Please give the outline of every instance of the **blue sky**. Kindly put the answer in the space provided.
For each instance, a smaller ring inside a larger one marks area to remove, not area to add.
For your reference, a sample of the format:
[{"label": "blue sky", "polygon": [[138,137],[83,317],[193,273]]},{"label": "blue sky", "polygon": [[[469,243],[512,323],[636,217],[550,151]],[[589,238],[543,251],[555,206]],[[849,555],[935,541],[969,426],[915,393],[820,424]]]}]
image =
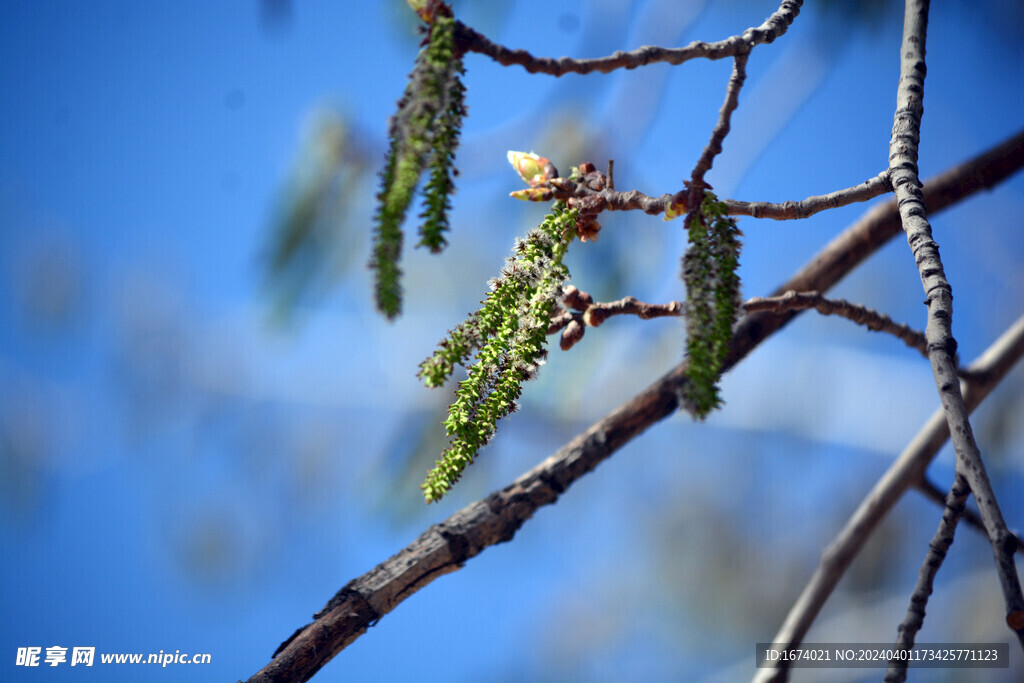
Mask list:
[{"label": "blue sky", "polygon": [[[230,680],[248,677],[341,586],[406,545],[427,526],[515,477],[671,367],[681,356],[682,330],[677,321],[612,320],[567,355],[554,351],[539,380],[526,388],[524,405],[446,501],[427,508],[416,487],[438,449],[446,394],[418,387],[415,366],[480,298],[516,236],[543,217],[543,209],[506,198],[520,183],[504,162],[507,149],[536,150],[560,166],[615,157],[617,186],[657,194],[678,190],[714,125],[731,65],[701,61],[603,76],[549,78],[467,56],[468,105],[449,251],[439,258],[406,249],[407,315],[390,325],[373,312],[366,263],[375,171],[383,158],[386,128],[418,44],[404,3],[296,3],[283,21],[269,21],[256,1],[212,3],[1,3],[0,22],[0,516],[3,680],[27,679],[12,663],[18,646],[94,646],[102,652],[209,651],[214,663],[198,669],[59,668],[31,675],[67,680]],[[322,680],[509,680],[698,679],[742,668],[755,641],[769,638],[839,522],[937,405],[928,364],[897,342],[834,320],[805,316],[725,378],[726,410],[698,426],[681,414],[655,427],[526,524],[513,543],[497,546],[409,599],[322,671]],[[708,178],[721,195],[747,200],[799,199],[859,183],[884,169],[898,74],[899,16],[872,27],[827,15],[810,2],[787,35],[754,51],[732,133]],[[1016,133],[1021,126],[1024,56],[1008,2],[981,16],[966,6],[937,6],[930,26],[921,169],[926,178]],[[456,2],[456,15],[504,44],[550,55],[595,56],[644,44],[720,39],[762,22],[774,3],[680,3]],[[309,141],[323,120],[342,121],[371,171],[342,206],[337,238],[344,255],[330,289],[303,301],[289,327],[273,326],[263,268],[268,241]],[[963,360],[974,358],[1021,313],[1019,217],[1024,206],[1024,180],[1020,176],[933,220],[956,301],[954,328]],[[680,299],[681,229],[654,216],[606,216],[601,239],[569,254],[575,284],[601,298]],[[891,638],[939,511],[912,495],[885,529],[892,564],[865,562],[822,617],[822,633],[863,640]],[[854,205],[799,223],[742,221],[744,294],[763,296],[867,208]],[[835,291],[919,327],[924,323],[920,282],[904,241],[895,240]],[[975,424],[1011,525],[1021,527],[1021,428],[998,415],[1020,415],[1022,378],[1018,369]],[[934,614],[977,603],[977,636],[1007,638],[984,623],[986,605],[1001,615],[985,543],[963,530]],[[952,476],[948,449],[932,472],[942,485]],[[757,576],[725,570],[738,563],[764,567]],[[935,626],[923,639],[964,638]]]}]

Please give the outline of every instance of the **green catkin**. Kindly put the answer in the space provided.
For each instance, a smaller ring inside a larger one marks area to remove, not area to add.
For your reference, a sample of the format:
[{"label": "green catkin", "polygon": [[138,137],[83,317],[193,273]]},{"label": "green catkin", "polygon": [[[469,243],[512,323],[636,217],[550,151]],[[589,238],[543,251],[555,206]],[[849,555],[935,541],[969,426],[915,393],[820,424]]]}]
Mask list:
[{"label": "green catkin", "polygon": [[455,20],[449,16],[437,16],[430,26],[428,43],[418,55],[407,88],[389,125],[390,146],[381,180],[373,237],[374,244],[370,264],[375,273],[375,298],[378,309],[392,320],[400,314],[402,305],[401,269],[397,266],[402,254],[403,234],[401,227],[424,170],[429,166],[432,171],[424,189],[424,222],[420,229],[421,239],[419,243],[435,253],[440,252],[447,242],[443,235],[448,229],[449,196],[454,192],[454,158],[462,120],[465,114],[462,58],[456,48],[454,37]]},{"label": "green catkin", "polygon": [[492,289],[477,312],[473,313],[440,343],[436,352],[421,364],[419,375],[428,387],[440,386],[453,371],[456,364],[464,365],[471,355],[476,354],[466,379],[459,382],[444,425],[450,442],[421,487],[428,503],[442,498],[495,433],[497,421],[516,410],[523,383],[533,377],[546,355],[546,339],[555,303],[569,274],[562,261],[573,232],[577,213],[557,203],[553,212],[523,240],[518,241],[501,276],[492,282]]},{"label": "green catkin", "polygon": [[685,308],[687,333],[686,355],[688,359],[687,382],[683,389],[683,406],[700,421],[722,404],[718,383],[723,363],[728,353],[733,326],[739,313],[740,299],[740,281],[738,271],[741,234],[734,219],[728,217],[726,205],[707,191],[699,212],[691,215],[687,227],[690,246],[683,259],[683,278],[688,294]]}]

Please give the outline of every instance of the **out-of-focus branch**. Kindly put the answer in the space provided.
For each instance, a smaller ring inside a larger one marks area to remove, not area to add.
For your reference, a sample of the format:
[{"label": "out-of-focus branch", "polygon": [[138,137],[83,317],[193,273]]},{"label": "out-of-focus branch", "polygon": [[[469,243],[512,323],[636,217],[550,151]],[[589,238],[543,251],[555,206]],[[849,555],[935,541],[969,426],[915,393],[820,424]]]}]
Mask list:
[{"label": "out-of-focus branch", "polygon": [[[659,380],[583,432],[572,441],[506,487],[466,507],[429,529],[397,554],[345,585],[315,616],[312,622],[300,628],[280,646],[269,663],[249,679],[252,683],[274,681],[306,681],[337,654],[408,597],[438,577],[459,570],[466,561],[493,545],[511,540],[517,531],[540,507],[554,502],[570,485],[653,424],[674,413],[679,406],[678,393],[685,378],[685,365],[681,363]],[[825,247],[804,267],[774,293],[778,296],[790,290],[827,291],[901,229],[894,199],[870,210],[865,216]],[[995,148],[930,180],[923,196],[932,213],[940,210],[980,190],[996,185],[1024,165],[1024,132]],[[762,341],[789,322],[797,312],[780,315],[757,313],[742,317],[735,330],[725,368],[735,365]]]}]

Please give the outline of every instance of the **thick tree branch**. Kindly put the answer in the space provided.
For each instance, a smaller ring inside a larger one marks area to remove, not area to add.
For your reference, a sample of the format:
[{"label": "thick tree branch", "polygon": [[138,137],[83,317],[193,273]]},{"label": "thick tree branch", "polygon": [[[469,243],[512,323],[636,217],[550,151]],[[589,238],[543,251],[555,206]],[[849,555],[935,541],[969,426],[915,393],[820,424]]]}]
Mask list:
[{"label": "thick tree branch", "polygon": [[[940,406],[866,496],[841,530],[823,551],[818,566],[771,641],[787,648],[798,647],[831,593],[873,532],[909,488],[924,480],[927,468],[949,437],[949,427]],[[1024,355],[1024,316],[1022,316],[987,349],[968,369],[964,397],[968,411],[974,411]],[[786,662],[780,662],[778,668],[759,669],[753,681],[760,683],[785,680]]]},{"label": "thick tree branch", "polygon": [[[957,471],[968,483],[975,497],[992,546],[1007,612],[1007,622],[1024,648],[1024,599],[1012,552],[1013,540],[1003,518],[975,440],[956,374],[955,352],[956,342],[952,334],[952,289],[945,276],[937,244],[933,240],[917,166],[926,69],[925,50],[929,0],[906,0],[897,103],[889,152],[890,176],[899,207],[902,225],[919,271],[926,298],[928,320],[925,332],[928,343],[928,354],[957,455]],[[918,619],[909,617],[900,628],[898,644],[912,646]],[[922,604],[911,604],[910,612],[925,609]],[[922,596],[915,590],[915,599],[920,601]]]},{"label": "thick tree branch", "polygon": [[505,66],[520,65],[530,73],[542,73],[559,76],[569,73],[585,74],[595,72],[607,73],[617,69],[631,69],[655,63],[666,63],[676,65],[697,58],[716,60],[735,56],[751,49],[758,44],[770,43],[786,32],[800,10],[803,0],[784,0],[776,12],[769,16],[761,26],[747,29],[743,34],[720,41],[711,43],[696,41],[683,48],[664,48],[652,46],[643,46],[630,52],[618,51],[608,56],[591,59],[583,59],[535,57],[525,50],[512,50],[497,44],[460,22],[456,23],[456,38],[462,49],[483,54]]}]

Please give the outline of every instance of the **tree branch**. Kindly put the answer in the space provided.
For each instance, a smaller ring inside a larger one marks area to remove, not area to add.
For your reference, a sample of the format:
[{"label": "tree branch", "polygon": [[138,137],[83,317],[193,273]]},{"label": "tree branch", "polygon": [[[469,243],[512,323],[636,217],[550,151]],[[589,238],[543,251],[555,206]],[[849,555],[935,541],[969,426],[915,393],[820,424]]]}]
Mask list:
[{"label": "tree branch", "polygon": [[[927,498],[940,505],[944,506],[945,502],[946,494],[941,491],[937,485],[932,482],[926,477],[922,477],[920,481],[916,482],[915,487]],[[963,520],[966,524],[981,533],[985,534],[985,529],[984,524],[979,514],[968,508],[964,511]],[[1019,554],[1024,554],[1024,540],[1015,534],[1013,534],[1015,538],[1015,552]]]},{"label": "tree branch", "polygon": [[739,100],[739,93],[746,81],[746,66],[749,56],[749,51],[738,53],[734,58],[734,67],[727,86],[727,93],[711,136],[691,174],[691,186],[690,195],[691,205],[695,210],[700,201],[693,205],[695,193],[698,198],[703,196],[704,175],[712,168],[714,158],[723,151],[722,143],[731,129],[731,115],[738,108]]},{"label": "tree branch", "polygon": [[747,29],[743,34],[713,43],[695,41],[683,48],[664,48],[652,46],[643,46],[630,52],[618,51],[608,56],[591,59],[583,59],[536,57],[522,49],[512,50],[497,44],[459,21],[456,25],[456,38],[462,49],[483,54],[505,66],[520,65],[530,73],[542,73],[559,76],[569,73],[585,74],[595,72],[607,73],[617,69],[632,69],[654,63],[666,63],[676,65],[697,58],[716,60],[735,56],[751,49],[758,44],[770,43],[785,33],[800,11],[802,0],[784,0],[776,12],[769,16],[761,26]]},{"label": "tree branch", "polygon": [[[837,208],[858,202],[864,202],[891,191],[888,169],[878,175],[856,186],[835,191],[829,194],[812,196],[800,201],[787,201],[779,203],[759,202],[749,202],[731,199],[721,199],[727,206],[729,215],[782,220],[792,220],[805,218],[827,209]],[[680,200],[678,194],[664,194],[658,197],[649,196],[637,190],[618,192],[608,187],[600,191],[590,188],[584,183],[577,183],[564,178],[559,184],[551,188],[551,199],[565,199],[598,196],[604,201],[601,209],[617,211],[640,210],[650,215],[658,215],[664,213],[670,205]],[[685,194],[681,200],[688,206]]]},{"label": "tree branch", "polygon": [[853,304],[843,299],[829,299],[817,292],[799,292],[791,291],[781,296],[764,298],[754,297],[743,304],[747,312],[766,311],[781,313],[791,310],[799,310],[813,308],[823,315],[839,315],[871,330],[885,332],[898,338],[911,348],[918,350],[923,356],[927,357],[927,346],[924,334],[904,324],[897,324],[889,316],[860,305]]},{"label": "tree branch", "polygon": [[[939,394],[950,428],[957,457],[957,472],[967,480],[975,497],[992,546],[1007,612],[1007,622],[1024,648],[1024,599],[1012,552],[1013,542],[988,478],[972,429],[956,375],[956,342],[952,334],[952,290],[944,272],[937,244],[933,240],[917,168],[926,69],[925,50],[929,0],[906,0],[897,103],[889,152],[890,176],[899,207],[902,225],[919,271],[926,298],[928,320],[925,332],[928,343],[928,353]],[[913,635],[901,627],[900,642],[913,645]]]},{"label": "tree branch", "polygon": [[[685,365],[681,364],[508,486],[460,510],[440,524],[433,525],[407,547],[362,576],[350,581],[314,617],[314,622],[300,628],[280,646],[270,662],[248,680],[255,682],[309,680],[322,666],[405,599],[440,576],[458,570],[465,562],[492,545],[511,540],[520,526],[540,507],[553,502],[574,482],[651,425],[675,412],[678,406],[678,391],[685,377]],[[894,199],[870,210],[865,216],[829,244],[774,294],[795,290],[826,291],[899,231],[899,219]],[[999,146],[931,180],[925,191],[925,200],[932,211],[940,211],[981,189],[996,185],[1024,165],[1024,131]],[[784,315],[750,314],[741,319],[735,330],[726,369],[745,357],[754,347],[798,314],[792,312]]]},{"label": "tree branch", "polygon": [[631,296],[611,302],[594,302],[590,294],[581,291],[571,284],[563,292],[562,303],[575,311],[563,309],[553,318],[546,334],[550,335],[562,330],[560,346],[563,351],[567,351],[584,336],[585,327],[598,327],[609,317],[616,315],[635,315],[642,319],[651,319],[659,317],[677,317],[681,315],[683,306],[682,302],[674,301],[661,305],[642,302]]},{"label": "tree branch", "polygon": [[812,196],[800,201],[788,201],[780,203],[754,202],[746,202],[734,200],[726,200],[730,215],[745,215],[757,218],[768,218],[776,220],[789,220],[806,218],[826,209],[836,208],[857,202],[864,202],[888,192],[892,190],[888,169],[875,177],[855,186],[835,191],[826,195]]},{"label": "tree branch", "polygon": [[[939,526],[930,542],[929,547],[918,573],[918,579],[910,598],[906,616],[899,626],[896,648],[912,649],[916,635],[924,623],[925,607],[934,587],[934,580],[954,540],[956,526],[966,510],[966,500],[970,493],[970,488],[966,479],[958,469],[955,475],[953,484],[944,502],[944,507]],[[908,660],[897,658],[889,662],[891,663],[884,679],[885,683],[902,683],[906,680]]]},{"label": "tree branch", "polygon": [[[874,331],[884,332],[896,337],[927,358],[927,343],[923,333],[904,324],[897,324],[889,316],[843,299],[829,299],[817,292],[800,292],[790,291],[780,296],[751,298],[742,305],[745,312],[768,312],[776,314],[813,308],[823,315],[838,315]],[[611,302],[593,302],[589,294],[582,292],[573,286],[568,286],[563,296],[563,302],[575,311],[563,310],[552,318],[548,331],[549,335],[564,329],[561,348],[567,350],[582,338],[585,327],[597,327],[613,315],[635,315],[642,319],[682,315],[683,302],[673,301],[662,305],[642,302],[630,296]]]}]

